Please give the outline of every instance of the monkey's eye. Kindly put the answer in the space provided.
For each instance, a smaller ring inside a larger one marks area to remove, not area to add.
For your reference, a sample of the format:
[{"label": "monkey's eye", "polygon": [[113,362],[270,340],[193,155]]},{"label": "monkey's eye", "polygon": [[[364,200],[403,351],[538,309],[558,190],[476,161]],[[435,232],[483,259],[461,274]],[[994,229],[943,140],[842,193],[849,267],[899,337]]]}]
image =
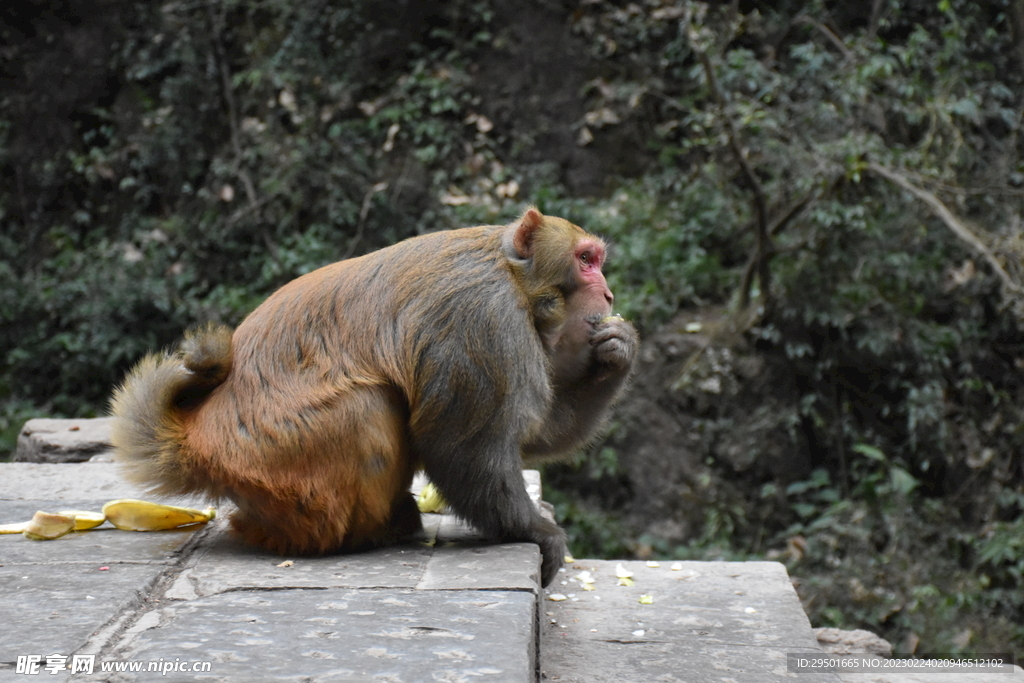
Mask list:
[{"label": "monkey's eye", "polygon": [[580,247],[576,254],[579,264],[581,270],[587,272],[592,270],[601,268],[604,254],[603,250],[596,245],[586,244]]}]

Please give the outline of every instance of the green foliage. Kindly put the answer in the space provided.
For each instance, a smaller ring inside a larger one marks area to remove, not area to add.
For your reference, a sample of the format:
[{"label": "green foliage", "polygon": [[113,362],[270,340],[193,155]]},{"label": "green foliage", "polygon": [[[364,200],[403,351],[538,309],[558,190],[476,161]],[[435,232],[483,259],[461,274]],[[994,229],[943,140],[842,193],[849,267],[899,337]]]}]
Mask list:
[{"label": "green foliage", "polygon": [[[131,4],[122,9],[106,79],[76,103],[72,131],[52,111],[42,122],[69,138],[64,146],[37,149],[21,134],[27,116],[12,94],[0,112],[0,168],[13,182],[0,184],[0,320],[0,354],[0,416],[6,425],[0,451],[11,447],[10,429],[34,406],[40,414],[88,416],[103,412],[108,394],[127,367],[147,351],[173,343],[185,328],[209,319],[235,324],[276,286],[326,263],[382,246],[415,233],[450,225],[443,207],[431,201],[456,173],[463,144],[487,147],[488,142],[463,122],[473,104],[464,53],[478,44],[489,20],[486,5],[474,2],[409,4],[394,22],[378,23],[383,5],[367,1],[307,5],[268,1],[253,3]],[[29,60],[41,47],[8,25],[12,56]],[[114,16],[82,16],[83,31],[101,31]],[[46,16],[26,13],[25,22],[45,28]],[[19,98],[39,96],[24,88]]]},{"label": "green foliage", "polygon": [[[648,325],[702,302],[733,303],[755,254],[756,204],[752,179],[736,158],[738,147],[766,199],[773,289],[756,293],[763,312],[745,336],[792,385],[728,392],[693,423],[708,434],[722,434],[739,414],[755,417],[758,399],[792,412],[791,445],[806,447],[808,476],[755,497],[756,477],[737,484],[734,465],[715,458],[714,436],[701,441],[712,489],[702,510],[685,510],[699,531],[682,547],[644,534],[636,543],[670,556],[705,555],[724,545],[739,556],[767,546],[789,560],[816,623],[871,627],[898,641],[911,632],[921,638],[921,650],[954,651],[1023,642],[1017,600],[993,596],[989,571],[1008,592],[1018,585],[1021,550],[1011,540],[1024,510],[1018,499],[1024,483],[1018,455],[1024,445],[1022,352],[1024,262],[1021,119],[1021,61],[1007,2],[985,5],[956,1],[931,4],[888,2],[870,22],[831,3],[811,2],[738,15],[729,6],[679,2],[648,12],[610,2],[587,4],[574,24],[599,61],[616,64],[591,90],[591,120],[645,123],[658,168],[620,187],[630,201],[620,206],[613,197],[589,203],[586,219],[617,238],[613,279],[627,293],[623,307]],[[893,170],[921,192],[913,195],[873,167]],[[702,53],[716,76],[718,93],[708,83]],[[939,201],[953,220],[934,209]]]},{"label": "green foliage", "polygon": [[916,499],[901,482],[889,483],[889,495],[840,497],[819,469],[810,481],[793,483],[786,492],[800,519],[780,534],[779,541],[786,540],[787,552],[779,555],[802,578],[801,589],[810,618],[815,625],[865,629],[894,635],[914,633],[930,651],[957,652],[994,651],[1020,641],[1024,633],[1016,618],[1022,605],[1020,589],[1022,553],[1019,521],[1010,524],[996,523],[982,539],[968,533],[944,531],[950,526],[949,511],[940,501]]},{"label": "green foliage", "polygon": [[588,557],[623,558],[631,556],[632,552],[630,537],[615,516],[597,507],[585,504],[561,491],[549,487],[545,492],[545,499],[554,506],[556,518],[560,520],[567,533],[569,550],[573,557],[583,558]]}]

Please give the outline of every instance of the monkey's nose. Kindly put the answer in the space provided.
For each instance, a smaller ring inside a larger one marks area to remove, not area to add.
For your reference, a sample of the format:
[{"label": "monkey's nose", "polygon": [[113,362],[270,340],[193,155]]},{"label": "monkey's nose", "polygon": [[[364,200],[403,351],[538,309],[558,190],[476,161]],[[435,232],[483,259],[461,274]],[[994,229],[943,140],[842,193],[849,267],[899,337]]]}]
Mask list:
[{"label": "monkey's nose", "polygon": [[604,295],[606,300],[609,305],[613,304],[614,300],[614,296],[612,292],[608,289],[606,289]]}]

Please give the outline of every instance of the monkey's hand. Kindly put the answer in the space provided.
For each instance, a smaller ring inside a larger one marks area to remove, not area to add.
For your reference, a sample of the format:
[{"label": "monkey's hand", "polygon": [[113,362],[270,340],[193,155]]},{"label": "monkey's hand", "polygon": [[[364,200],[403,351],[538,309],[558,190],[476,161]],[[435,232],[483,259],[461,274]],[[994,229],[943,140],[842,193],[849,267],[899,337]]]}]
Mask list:
[{"label": "monkey's hand", "polygon": [[598,363],[613,371],[627,370],[631,367],[637,351],[639,342],[638,334],[632,324],[619,316],[607,316],[594,324],[590,338],[593,358]]},{"label": "monkey's hand", "polygon": [[531,539],[539,545],[542,558],[541,574],[543,587],[547,587],[554,581],[558,574],[559,569],[563,567],[565,558],[568,552],[565,533],[554,522],[539,516],[533,525]]}]

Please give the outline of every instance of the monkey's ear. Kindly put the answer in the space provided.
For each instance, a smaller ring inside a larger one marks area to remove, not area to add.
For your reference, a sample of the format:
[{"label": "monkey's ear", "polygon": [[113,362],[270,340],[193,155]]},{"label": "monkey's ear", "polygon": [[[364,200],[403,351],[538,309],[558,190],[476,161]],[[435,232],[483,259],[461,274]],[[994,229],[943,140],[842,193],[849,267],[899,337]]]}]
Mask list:
[{"label": "monkey's ear", "polygon": [[513,244],[516,252],[519,257],[524,259],[529,258],[533,255],[534,239],[536,233],[543,223],[544,217],[535,207],[530,207],[523,215],[516,226],[513,238]]}]

